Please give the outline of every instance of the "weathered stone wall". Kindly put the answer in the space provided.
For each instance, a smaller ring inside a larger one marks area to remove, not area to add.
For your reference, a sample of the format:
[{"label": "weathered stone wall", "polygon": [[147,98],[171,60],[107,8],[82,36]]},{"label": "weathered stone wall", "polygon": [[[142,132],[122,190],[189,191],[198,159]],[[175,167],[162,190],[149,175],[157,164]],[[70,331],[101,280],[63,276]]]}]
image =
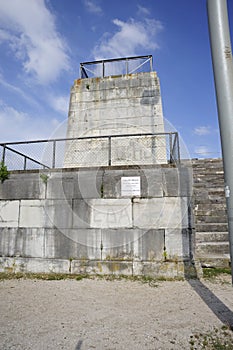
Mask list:
[{"label": "weathered stone wall", "polygon": [[[79,79],[75,81],[71,90],[68,123],[67,138],[79,137],[84,137],[137,134],[140,133],[164,133],[164,125],[159,80],[155,72],[144,73],[132,74],[117,76],[110,76],[102,78],[97,78]],[[141,164],[145,164],[166,163],[166,141],[164,136],[160,136],[153,138],[149,137],[131,138],[127,137],[113,138],[111,146],[112,152],[112,165]],[[66,153],[64,167],[96,166],[103,166],[108,165],[108,155],[109,139],[100,139],[67,142]]]},{"label": "weathered stone wall", "polygon": [[[186,266],[190,264],[192,257],[192,213],[190,205],[190,200],[192,184],[192,176],[188,167],[176,167],[163,166],[82,168],[57,170],[46,172],[47,178],[39,172],[33,171],[11,173],[10,178],[0,185],[0,270],[42,272],[102,273],[141,274],[156,276],[160,275],[171,276],[179,276],[184,275]],[[122,177],[140,177],[140,195],[122,196],[121,181]]]}]

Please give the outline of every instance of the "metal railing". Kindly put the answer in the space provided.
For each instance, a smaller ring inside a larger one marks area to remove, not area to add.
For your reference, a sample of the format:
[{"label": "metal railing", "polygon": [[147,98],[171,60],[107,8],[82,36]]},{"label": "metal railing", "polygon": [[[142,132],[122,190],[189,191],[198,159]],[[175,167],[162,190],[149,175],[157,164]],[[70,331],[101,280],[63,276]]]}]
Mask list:
[{"label": "metal railing", "polygon": [[[92,136],[73,138],[64,138],[16,142],[0,143],[0,160],[7,166],[8,170],[13,170],[46,169],[67,167],[92,166],[98,165],[101,166],[127,165],[134,164],[159,164],[162,158],[162,163],[171,163],[175,164],[180,162],[180,154],[178,132],[168,132],[166,133],[145,133],[102,136]],[[72,162],[68,159],[71,158]]]},{"label": "metal railing", "polygon": [[84,78],[103,77],[115,75],[122,75],[143,72],[151,72],[153,68],[152,65],[153,64],[152,59],[152,55],[148,55],[146,56],[140,56],[120,58],[102,60],[87,62],[80,63],[80,75],[82,79]]}]

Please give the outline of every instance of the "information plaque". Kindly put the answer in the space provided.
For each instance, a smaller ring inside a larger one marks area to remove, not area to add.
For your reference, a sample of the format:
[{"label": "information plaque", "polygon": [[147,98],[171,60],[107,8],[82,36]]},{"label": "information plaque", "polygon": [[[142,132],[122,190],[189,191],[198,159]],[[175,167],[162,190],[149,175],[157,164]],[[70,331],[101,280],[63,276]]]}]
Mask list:
[{"label": "information plaque", "polygon": [[121,196],[140,196],[141,194],[141,189],[140,176],[136,176],[134,177],[121,177]]}]

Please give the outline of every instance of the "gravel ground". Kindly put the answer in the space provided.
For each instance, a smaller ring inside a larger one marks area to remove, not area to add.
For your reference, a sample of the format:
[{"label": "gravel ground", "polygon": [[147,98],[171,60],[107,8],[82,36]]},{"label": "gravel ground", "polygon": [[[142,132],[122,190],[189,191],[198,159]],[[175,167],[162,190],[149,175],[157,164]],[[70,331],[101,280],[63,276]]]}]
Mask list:
[{"label": "gravel ground", "polygon": [[224,323],[233,326],[233,292],[229,276],[224,279],[224,283],[199,280],[186,281],[158,282],[152,286],[138,282],[123,280],[108,281],[95,279],[48,281],[42,280],[5,280],[0,282],[0,350],[29,350],[60,349],[75,350],[98,349],[138,349],[169,350],[190,349],[190,336],[196,333],[209,331],[216,327],[221,328]]}]

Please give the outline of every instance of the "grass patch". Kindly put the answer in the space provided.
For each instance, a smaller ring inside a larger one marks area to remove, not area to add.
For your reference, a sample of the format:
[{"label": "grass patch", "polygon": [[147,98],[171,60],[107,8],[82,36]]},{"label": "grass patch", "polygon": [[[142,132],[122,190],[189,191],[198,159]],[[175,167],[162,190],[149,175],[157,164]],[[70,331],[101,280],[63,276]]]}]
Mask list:
[{"label": "grass patch", "polygon": [[231,275],[231,269],[229,268],[203,268],[203,277],[206,278],[213,278],[223,274],[227,274]]},{"label": "grass patch", "polygon": [[225,350],[223,349],[233,350],[233,336],[232,331],[225,325],[220,328],[215,327],[210,331],[206,333],[197,333],[193,335],[190,336],[190,340],[189,342],[190,346],[190,350]]},{"label": "grass patch", "polygon": [[67,274],[57,273],[47,273],[49,274],[43,273],[7,273],[4,272],[0,273],[0,281],[2,280],[21,279],[29,279],[48,280],[56,280],[75,279],[81,279],[85,278],[84,275]]},{"label": "grass patch", "polygon": [[72,279],[78,281],[85,279],[97,280],[116,281],[122,280],[134,282],[138,282],[143,284],[147,284],[151,287],[158,287],[158,283],[164,281],[170,281],[185,280],[182,278],[176,278],[172,279],[170,278],[160,277],[156,278],[148,276],[139,276],[117,275],[101,275],[97,274],[93,275],[83,274],[73,274],[51,273],[20,273],[0,272],[0,281],[6,280],[19,279],[47,280],[47,281]]}]

